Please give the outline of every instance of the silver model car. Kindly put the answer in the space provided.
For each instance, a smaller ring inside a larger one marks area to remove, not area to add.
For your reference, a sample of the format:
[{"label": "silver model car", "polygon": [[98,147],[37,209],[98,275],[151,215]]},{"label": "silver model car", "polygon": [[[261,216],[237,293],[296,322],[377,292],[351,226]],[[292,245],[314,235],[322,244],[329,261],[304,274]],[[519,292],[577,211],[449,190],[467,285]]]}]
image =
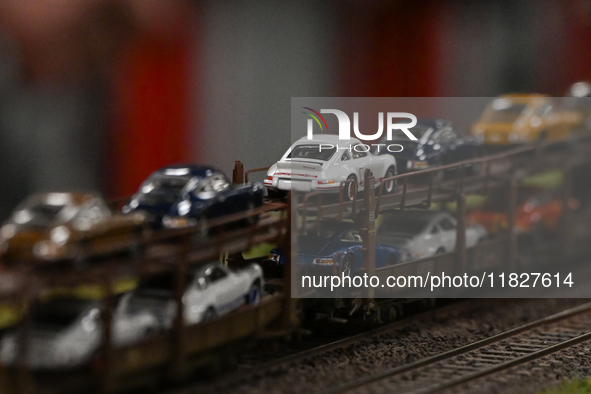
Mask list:
[{"label": "silver model car", "polygon": [[[450,252],[455,248],[457,220],[450,213],[443,211],[408,210],[392,215],[386,215],[377,232],[377,242],[381,244],[400,248],[403,252],[403,259],[407,261],[432,256],[439,253]],[[489,235],[483,225],[476,223],[466,226],[466,246],[471,247],[483,240]]]},{"label": "silver model car", "polygon": [[[27,337],[27,356],[25,360],[27,366],[34,369],[62,369],[82,366],[90,362],[97,353],[102,343],[102,327],[100,315],[102,302],[68,297],[58,297],[37,306],[32,310],[30,327]],[[114,345],[124,345],[136,342],[145,337],[158,328],[158,323],[155,317],[146,312],[132,315],[125,315],[115,312],[113,315],[112,338]],[[5,365],[14,365],[18,360],[18,334],[16,330],[6,334],[0,344],[0,362]]]},{"label": "silver model car", "polygon": [[[262,268],[257,264],[251,264],[240,270],[232,270],[218,263],[210,263],[196,270],[188,272],[185,282],[185,289],[183,297],[184,307],[184,318],[188,324],[193,324],[229,313],[245,303],[256,304],[260,301],[264,284]],[[137,313],[147,313],[155,315],[159,320],[162,328],[168,328],[172,326],[176,311],[176,306],[174,298],[174,273],[170,272],[149,277],[142,281],[136,289],[122,298],[121,312],[131,316]]]}]

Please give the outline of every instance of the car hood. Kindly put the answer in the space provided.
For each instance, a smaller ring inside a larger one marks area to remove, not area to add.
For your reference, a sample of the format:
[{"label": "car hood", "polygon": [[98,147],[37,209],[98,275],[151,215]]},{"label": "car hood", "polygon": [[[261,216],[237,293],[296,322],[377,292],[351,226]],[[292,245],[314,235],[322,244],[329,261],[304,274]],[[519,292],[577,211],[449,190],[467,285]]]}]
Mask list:
[{"label": "car hood", "polygon": [[298,253],[304,255],[311,255],[315,256],[322,255],[326,255],[332,252],[328,247],[330,243],[329,239],[322,238],[308,235],[303,235],[298,240]]},{"label": "car hood", "polygon": [[167,211],[174,203],[178,201],[181,197],[180,195],[167,193],[157,192],[152,192],[154,193],[140,195],[133,198],[136,198],[138,202],[138,207],[135,209],[158,210],[162,210]]},{"label": "car hood", "polygon": [[379,244],[400,248],[403,248],[410,245],[415,235],[411,234],[404,234],[397,233],[393,234],[378,234],[375,241]]}]

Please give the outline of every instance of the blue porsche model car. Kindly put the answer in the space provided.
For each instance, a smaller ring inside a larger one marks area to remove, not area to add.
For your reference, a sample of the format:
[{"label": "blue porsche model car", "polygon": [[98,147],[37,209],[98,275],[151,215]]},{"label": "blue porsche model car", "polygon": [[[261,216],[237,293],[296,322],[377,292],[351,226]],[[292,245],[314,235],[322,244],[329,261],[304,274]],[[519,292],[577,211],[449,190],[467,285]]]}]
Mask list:
[{"label": "blue porsche model car", "polygon": [[462,133],[447,120],[438,120],[418,119],[416,126],[408,130],[419,140],[413,142],[400,130],[394,133],[391,141],[379,141],[388,144],[394,143],[400,145],[404,148],[399,152],[393,153],[386,151],[380,151],[380,154],[390,154],[394,156],[398,164],[398,173],[402,173],[430,168],[479,157],[481,149],[481,144],[476,138]]},{"label": "blue porsche model car", "polygon": [[[298,264],[310,267],[320,267],[333,268],[342,266],[343,274],[348,275],[363,267],[362,252],[362,245],[363,241],[361,232],[356,224],[351,222],[321,221],[318,230],[310,229],[307,235],[299,235],[298,240]],[[399,249],[383,245],[376,245],[375,258],[376,268],[397,264],[402,261],[402,253]],[[283,252],[278,249],[273,249],[270,254],[265,268],[273,263],[279,266],[284,264]]]},{"label": "blue porsche model car", "polygon": [[[143,183],[140,188],[123,208],[123,212],[141,211],[145,213],[153,227],[185,227],[200,224],[204,227],[205,232],[208,228],[203,225],[206,220],[236,213],[252,210],[263,205],[263,185],[258,183],[239,185],[232,185],[223,173],[212,167],[193,165],[173,165],[158,170],[151,174]],[[246,221],[255,222],[257,217],[253,216]]]}]

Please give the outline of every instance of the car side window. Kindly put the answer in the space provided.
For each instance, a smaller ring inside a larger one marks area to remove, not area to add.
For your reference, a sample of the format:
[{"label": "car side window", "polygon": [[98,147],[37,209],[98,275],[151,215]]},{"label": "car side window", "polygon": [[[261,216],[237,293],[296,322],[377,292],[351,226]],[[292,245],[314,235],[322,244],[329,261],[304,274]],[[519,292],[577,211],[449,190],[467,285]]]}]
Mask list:
[{"label": "car side window", "polygon": [[348,242],[363,242],[362,238],[358,230],[352,230],[347,232],[341,236],[341,241]]},{"label": "car side window", "polygon": [[367,152],[366,152],[362,150],[366,147],[358,148],[360,150],[359,152],[355,150],[355,147],[361,146],[363,145],[358,144],[354,146],[353,145],[352,153],[353,159],[357,159],[365,157],[367,157]]},{"label": "car side window", "polygon": [[212,177],[207,177],[201,181],[197,188],[194,192],[195,196],[201,199],[208,199],[214,197],[215,195],[214,187],[212,181]]},{"label": "car side window", "polygon": [[454,230],[456,227],[453,223],[449,218],[443,218],[439,223],[439,224],[444,231]]},{"label": "car side window", "polygon": [[457,137],[455,133],[451,128],[447,127],[441,131],[437,138],[437,142],[442,143],[446,143],[454,141]]},{"label": "car side window", "polygon": [[431,228],[430,234],[437,234],[439,233],[439,229],[436,223],[434,226],[433,224],[432,230]]},{"label": "car side window", "polygon": [[227,277],[227,273],[222,269],[219,267],[216,266],[212,267],[206,271],[206,274],[210,282],[215,282]]},{"label": "car side window", "polygon": [[341,161],[345,161],[350,160],[351,156],[349,151],[345,151],[341,157]]},{"label": "car side window", "polygon": [[226,190],[230,185],[224,175],[220,173],[217,173],[211,176],[211,183],[213,191],[218,192],[220,192]]}]

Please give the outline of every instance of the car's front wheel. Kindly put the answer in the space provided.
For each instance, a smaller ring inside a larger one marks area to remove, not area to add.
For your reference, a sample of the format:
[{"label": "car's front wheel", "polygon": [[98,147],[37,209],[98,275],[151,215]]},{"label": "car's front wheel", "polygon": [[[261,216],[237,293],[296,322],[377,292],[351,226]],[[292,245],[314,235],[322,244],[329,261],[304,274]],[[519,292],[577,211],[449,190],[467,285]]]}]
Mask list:
[{"label": "car's front wheel", "polygon": [[354,258],[350,255],[346,255],[348,256],[345,256],[342,262],[342,272],[344,276],[351,276],[351,272],[354,264]]},{"label": "car's front wheel", "polygon": [[261,288],[260,283],[257,281],[251,285],[248,295],[248,299],[247,300],[248,304],[253,305],[258,305],[260,302],[262,294],[261,293]]},{"label": "car's front wheel", "polygon": [[[385,182],[385,183],[383,187],[384,194],[390,194],[394,192],[396,184],[396,180],[388,180],[383,182]],[[396,172],[395,167],[391,166],[392,167],[389,167],[385,174],[384,179],[386,178],[390,178],[396,175]]]},{"label": "car's front wheel", "polygon": [[213,307],[209,307],[205,312],[203,316],[203,321],[210,321],[214,319],[217,315],[214,308]]}]

